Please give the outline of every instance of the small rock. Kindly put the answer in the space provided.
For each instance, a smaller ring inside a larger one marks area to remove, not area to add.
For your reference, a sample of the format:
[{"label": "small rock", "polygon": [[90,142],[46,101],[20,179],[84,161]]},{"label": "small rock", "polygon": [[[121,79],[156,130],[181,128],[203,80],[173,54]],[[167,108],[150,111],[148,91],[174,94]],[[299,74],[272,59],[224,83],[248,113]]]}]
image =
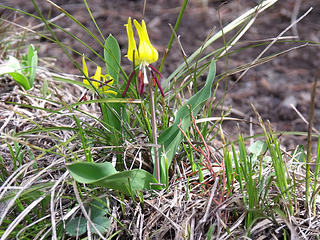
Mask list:
[{"label": "small rock", "polygon": [[288,96],[282,101],[281,106],[282,107],[291,108],[289,109],[293,108],[291,106],[292,104],[295,108],[297,105],[297,100],[295,96],[291,95],[289,96]]}]

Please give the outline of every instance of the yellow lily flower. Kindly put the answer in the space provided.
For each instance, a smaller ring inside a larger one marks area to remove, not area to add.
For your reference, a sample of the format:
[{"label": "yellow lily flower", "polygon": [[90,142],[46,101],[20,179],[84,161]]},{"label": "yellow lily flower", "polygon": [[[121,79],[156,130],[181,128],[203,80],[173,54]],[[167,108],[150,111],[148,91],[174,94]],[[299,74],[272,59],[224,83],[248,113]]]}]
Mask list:
[{"label": "yellow lily flower", "polygon": [[141,25],[134,19],[134,24],[137,30],[139,38],[139,45],[138,49],[137,49],[133,31],[132,26],[131,20],[130,16],[128,19],[128,23],[126,24],[125,24],[127,32],[128,38],[128,51],[127,55],[126,55],[131,62],[133,62],[133,57],[136,65],[141,65],[145,66],[157,61],[158,59],[158,51],[154,48],[149,39],[149,37],[147,31],[146,24],[144,20],[142,20]]},{"label": "yellow lily flower", "polygon": [[[135,18],[133,22],[139,37],[139,45],[137,49],[136,43],[134,38],[134,34],[132,26],[131,18],[129,16],[128,22],[125,26],[127,31],[128,39],[128,51],[126,56],[131,62],[135,62],[135,66],[140,66],[138,76],[138,91],[141,96],[144,89],[144,84],[149,84],[146,72],[147,68],[151,73],[153,82],[157,84],[160,90],[162,96],[164,97],[164,93],[160,85],[159,79],[158,79],[157,75],[162,77],[161,73],[154,67],[150,64],[157,61],[159,56],[158,52],[153,46],[150,41],[147,31],[146,24],[144,20],[141,21],[141,25]],[[135,70],[130,75],[128,80],[127,85],[122,95],[124,98],[129,86],[132,79],[135,75]]]},{"label": "yellow lily flower", "polygon": [[[92,81],[92,85],[102,93],[110,93],[114,95],[117,95],[117,92],[108,89],[113,85],[114,80],[109,74],[103,75],[101,73],[101,67],[99,66],[98,65],[94,76],[91,77]],[[83,67],[83,72],[84,74],[87,78],[91,78],[89,76],[87,67],[84,56],[83,55],[82,61]],[[85,77],[83,80],[83,83],[89,86],[91,86],[89,82]]]}]

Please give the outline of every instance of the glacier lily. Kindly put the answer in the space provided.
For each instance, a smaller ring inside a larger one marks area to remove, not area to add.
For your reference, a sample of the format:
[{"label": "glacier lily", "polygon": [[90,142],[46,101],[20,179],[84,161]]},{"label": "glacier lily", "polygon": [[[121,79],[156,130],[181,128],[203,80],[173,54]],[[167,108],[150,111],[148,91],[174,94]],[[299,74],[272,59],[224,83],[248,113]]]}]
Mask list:
[{"label": "glacier lily", "polygon": [[100,93],[110,93],[114,95],[118,95],[116,94],[118,93],[112,90],[109,90],[112,85],[114,81],[114,80],[109,74],[103,75],[101,73],[101,67],[99,66],[97,66],[96,71],[94,76],[90,77],[89,76],[87,66],[85,61],[85,57],[83,56],[82,60],[83,68],[83,72],[86,78],[83,79],[83,83],[89,86],[91,86],[87,78],[92,79],[92,83],[93,87],[97,89]]},{"label": "glacier lily", "polygon": [[[157,76],[158,74],[161,79],[162,75],[154,66],[150,65],[158,60],[158,52],[153,46],[150,41],[147,31],[146,24],[144,20],[142,20],[141,24],[136,20],[133,21],[135,27],[138,33],[139,39],[139,45],[137,49],[136,43],[134,38],[134,34],[132,26],[131,18],[129,16],[128,22],[125,26],[127,31],[128,41],[128,51],[126,56],[130,61],[135,63],[136,66],[139,66],[138,79],[138,91],[140,95],[142,94],[144,89],[144,85],[149,83],[146,70],[148,69],[151,73],[153,82],[153,85],[157,84],[160,90],[162,96],[164,97],[164,93]],[[125,89],[123,93],[124,98],[129,86],[132,79],[135,74],[134,70],[130,75]]]}]

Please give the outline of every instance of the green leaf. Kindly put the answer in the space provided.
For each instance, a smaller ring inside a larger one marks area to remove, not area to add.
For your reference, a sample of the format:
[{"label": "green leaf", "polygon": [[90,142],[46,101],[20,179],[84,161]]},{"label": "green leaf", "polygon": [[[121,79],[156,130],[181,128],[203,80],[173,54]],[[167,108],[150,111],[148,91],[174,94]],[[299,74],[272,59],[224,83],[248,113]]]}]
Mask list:
[{"label": "green leaf", "polygon": [[121,54],[119,45],[116,39],[110,34],[106,40],[105,42],[104,49],[104,57],[106,65],[106,72],[115,80],[114,84],[118,85],[119,74],[120,68]]},{"label": "green leaf", "polygon": [[248,149],[248,150],[252,155],[252,159],[253,163],[258,160],[258,158],[260,155],[265,153],[267,149],[267,145],[266,142],[258,140],[259,141],[254,142]]},{"label": "green leaf", "polygon": [[101,104],[102,108],[103,118],[103,122],[106,123],[106,127],[112,132],[115,133],[110,136],[110,140],[113,146],[114,145],[121,145],[120,139],[123,137],[122,132],[123,129],[122,122],[127,122],[127,118],[126,109],[122,106],[124,106],[124,104],[118,103],[105,103]]},{"label": "green leaf", "polygon": [[[97,229],[99,230],[99,232],[103,234],[104,233],[107,231],[111,224],[109,218],[108,218],[104,216],[98,216],[93,218],[92,217],[92,221]],[[93,233],[97,233],[95,229],[91,226],[91,230]]]},{"label": "green leaf", "polygon": [[27,77],[20,73],[16,72],[12,72],[8,73],[12,78],[26,90],[29,90],[31,87],[27,78]]},{"label": "green leaf", "polygon": [[146,171],[142,169],[135,169],[133,170],[120,172],[100,180],[95,183],[95,185],[96,185],[121,191],[127,195],[135,194],[137,190],[138,191],[144,190],[148,190],[152,189],[150,183],[157,183],[156,179],[153,176],[153,175]]},{"label": "green leaf", "polygon": [[36,72],[38,64],[38,59],[37,52],[32,44],[31,46],[30,44],[28,51],[28,60],[29,74],[30,72],[29,79],[29,84],[32,88],[36,75]]},{"label": "green leaf", "polygon": [[91,217],[94,218],[98,216],[103,216],[108,213],[108,208],[102,202],[103,202],[107,201],[103,198],[101,198],[101,199],[90,202],[86,208],[86,209],[88,213],[90,208]]},{"label": "green leaf", "polygon": [[[66,232],[71,236],[79,236],[87,232],[87,219],[84,217],[75,217],[75,218],[69,221],[66,225]],[[93,218],[91,220],[95,226],[99,231],[102,234],[106,232],[110,226],[110,222],[109,218],[102,216],[91,217]],[[90,225],[90,228],[93,233],[97,233],[95,229]]]},{"label": "green leaf", "polygon": [[142,169],[136,169],[128,171],[118,172],[115,170],[111,163],[108,162],[102,163],[76,162],[78,163],[73,163],[67,166],[68,169],[75,180],[81,183],[92,184],[103,187],[111,189],[120,191],[127,195],[131,195],[136,193],[136,191],[155,189],[159,187],[152,187],[150,183],[157,183],[156,179],[148,172]]},{"label": "green leaf", "polygon": [[67,165],[67,167],[70,172],[72,176],[77,182],[91,184],[89,183],[94,183],[105,177],[109,176],[118,172],[116,170],[110,162],[99,163],[87,162],[77,162],[69,165]]},{"label": "green leaf", "polygon": [[[104,46],[104,57],[106,65],[106,73],[110,75],[114,80],[113,86],[117,86],[119,77],[121,58],[121,53],[119,45],[116,39],[110,34],[106,40]],[[114,103],[112,104],[102,104],[103,112],[103,118],[104,122],[111,126],[110,131],[114,132],[118,131],[120,133],[123,128],[122,124],[121,126],[121,121],[127,122],[127,116],[125,107],[121,104]],[[115,134],[112,141],[113,145],[117,145],[122,144],[118,141],[122,136]],[[118,98],[120,96],[118,92]]]},{"label": "green leaf", "polygon": [[86,233],[87,229],[87,220],[83,217],[77,217],[69,221],[66,225],[66,232],[71,236],[79,236],[85,233]]},{"label": "green leaf", "polygon": [[32,57],[34,56],[36,51],[33,45],[31,43],[28,49],[27,58],[27,65],[30,66],[31,66],[32,61]]},{"label": "green leaf", "polygon": [[264,153],[267,149],[267,144],[263,141],[258,140],[258,141],[255,142],[248,148],[249,152],[257,156],[258,156]]},{"label": "green leaf", "polygon": [[183,135],[177,126],[181,122],[182,123],[180,127],[184,132],[188,129],[191,123],[190,112],[192,112],[194,116],[199,112],[205,103],[211,96],[211,90],[214,80],[216,72],[216,65],[213,59],[210,64],[209,72],[204,87],[188,100],[188,102],[181,107],[176,114],[174,123],[169,128],[162,132],[158,139],[158,144],[162,146],[159,149],[160,162],[161,182],[165,181],[165,158],[169,159],[168,160],[168,166],[170,166],[173,158],[181,142],[184,137]]}]

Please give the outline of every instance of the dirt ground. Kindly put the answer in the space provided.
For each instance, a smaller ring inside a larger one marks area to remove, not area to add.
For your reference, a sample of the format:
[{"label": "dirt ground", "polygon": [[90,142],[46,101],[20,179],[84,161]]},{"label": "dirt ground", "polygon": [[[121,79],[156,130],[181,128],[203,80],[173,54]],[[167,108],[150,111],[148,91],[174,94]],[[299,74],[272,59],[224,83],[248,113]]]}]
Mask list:
[{"label": "dirt ground", "polygon": [[[251,69],[236,83],[240,73],[233,74],[224,82],[217,94],[217,100],[221,99],[225,93],[223,85],[227,84],[227,92],[223,106],[227,108],[232,105],[232,116],[248,120],[252,117],[256,119],[255,115],[250,104],[254,104],[264,120],[270,120],[275,130],[284,131],[307,131],[307,126],[294,110],[292,104],[306,119],[308,116],[311,86],[320,63],[319,57],[320,53],[319,45],[310,44],[278,57],[272,61]],[[295,47],[303,45],[307,41],[320,42],[320,2],[316,0],[301,1],[297,0],[280,0],[275,5],[260,15],[254,24],[241,40],[241,46],[249,46],[250,42],[277,37],[284,29],[290,25],[295,16],[300,16],[313,6],[313,10],[295,27],[286,32],[283,36],[297,36],[300,42],[290,43],[277,43],[263,55],[266,56]],[[200,47],[212,29],[217,32],[220,28],[219,18],[224,26],[256,4],[255,0],[233,0],[228,1],[210,0],[190,0],[178,32],[183,48],[188,56],[196,49]],[[124,25],[129,17],[142,19],[144,0],[120,0],[116,1],[98,0],[87,0],[90,8],[105,37],[111,32],[118,40],[124,56],[126,53],[127,39]],[[171,32],[169,24],[174,25],[183,0],[147,0],[144,18],[147,22],[150,39],[162,56],[166,48]],[[55,71],[59,71],[72,74],[79,74],[78,70],[74,67],[72,63],[61,51],[59,47],[41,38],[34,43],[40,46],[39,57],[55,57]],[[228,59],[220,59],[217,63],[217,73],[223,73],[227,70],[253,61],[266,46],[261,46],[230,55]],[[82,0],[55,0],[54,2],[70,13],[83,24],[98,35]],[[88,34],[64,16],[55,22],[71,32],[98,51],[102,50]],[[168,76],[183,60],[177,43],[175,42],[163,70],[164,75]],[[66,44],[100,63],[91,52],[69,37],[57,30],[56,34]],[[31,1],[11,0],[4,0],[3,4],[33,13],[35,12]],[[44,14],[57,17],[60,13],[43,1],[38,1]],[[291,137],[284,138],[284,145],[291,147],[297,144],[305,144],[305,137]],[[41,23],[29,18],[18,15],[18,23],[31,27]],[[320,107],[319,96],[316,97],[315,123],[316,130],[320,127]],[[227,136],[232,137],[237,128],[237,122],[225,122]],[[13,13],[7,10],[0,9],[2,18],[14,18]],[[216,43],[207,49],[209,51],[222,46],[222,41]],[[240,124],[244,133],[248,133],[248,123]],[[122,61],[127,64],[126,68],[129,72],[130,63],[123,57]],[[73,56],[80,63],[81,57],[73,52]],[[42,31],[44,26],[39,26],[34,30]],[[300,1],[302,6],[297,8]]]}]

